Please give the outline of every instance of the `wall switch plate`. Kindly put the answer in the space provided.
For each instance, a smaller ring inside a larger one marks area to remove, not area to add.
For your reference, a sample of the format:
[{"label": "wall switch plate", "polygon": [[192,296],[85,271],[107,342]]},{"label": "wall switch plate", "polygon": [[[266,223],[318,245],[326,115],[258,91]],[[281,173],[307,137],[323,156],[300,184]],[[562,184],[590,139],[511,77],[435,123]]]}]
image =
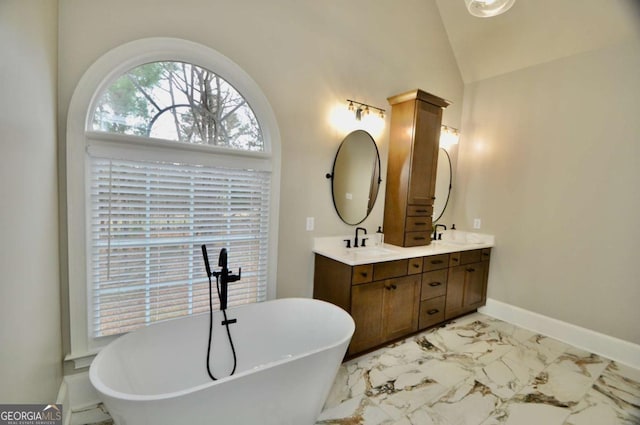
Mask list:
[{"label": "wall switch plate", "polygon": [[481,219],[479,218],[475,218],[473,221],[473,228],[476,229],[480,229],[481,227]]},{"label": "wall switch plate", "polygon": [[314,229],[314,217],[307,217],[306,220],[306,231],[313,231]]}]

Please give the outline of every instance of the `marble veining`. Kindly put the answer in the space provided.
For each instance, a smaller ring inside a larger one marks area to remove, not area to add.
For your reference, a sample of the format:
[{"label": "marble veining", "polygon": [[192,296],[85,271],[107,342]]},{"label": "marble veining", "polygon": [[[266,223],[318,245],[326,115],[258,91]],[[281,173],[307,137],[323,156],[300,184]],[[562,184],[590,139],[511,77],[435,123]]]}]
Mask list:
[{"label": "marble veining", "polygon": [[332,389],[316,425],[606,425],[640,425],[640,371],[555,340],[478,313],[474,313],[346,362],[340,367]]},{"label": "marble veining", "polygon": [[564,343],[480,314],[474,313],[443,326],[435,328],[343,364],[317,425],[503,425],[576,425],[591,424],[595,425],[640,424],[640,372]]}]

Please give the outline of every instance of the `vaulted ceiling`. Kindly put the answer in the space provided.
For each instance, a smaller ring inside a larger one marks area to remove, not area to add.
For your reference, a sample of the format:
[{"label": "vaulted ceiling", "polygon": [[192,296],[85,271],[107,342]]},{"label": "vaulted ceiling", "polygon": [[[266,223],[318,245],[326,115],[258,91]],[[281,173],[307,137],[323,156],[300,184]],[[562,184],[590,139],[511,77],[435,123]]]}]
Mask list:
[{"label": "vaulted ceiling", "polygon": [[640,35],[640,0],[517,0],[512,8],[504,14],[490,18],[477,18],[467,12],[464,0],[436,0],[445,27],[464,82],[469,83],[546,62],[607,46]]}]

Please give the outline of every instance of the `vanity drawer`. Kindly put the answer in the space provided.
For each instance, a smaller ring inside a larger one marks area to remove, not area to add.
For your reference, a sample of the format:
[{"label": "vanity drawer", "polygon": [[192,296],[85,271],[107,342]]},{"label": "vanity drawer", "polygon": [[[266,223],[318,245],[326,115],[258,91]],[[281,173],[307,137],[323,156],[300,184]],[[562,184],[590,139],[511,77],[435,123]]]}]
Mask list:
[{"label": "vanity drawer", "polygon": [[[477,249],[479,250],[464,251],[452,253],[450,255],[450,262],[449,266],[451,267],[479,262],[483,259],[483,249]],[[487,260],[490,258],[486,258]]]},{"label": "vanity drawer", "polygon": [[444,313],[445,307],[445,295],[440,297],[434,298],[425,301],[421,301],[419,315],[419,329],[423,329],[441,322],[445,319]]},{"label": "vanity drawer", "polygon": [[468,264],[478,262],[482,260],[482,251],[483,250],[479,249],[478,250],[464,251],[460,252],[460,265]]},{"label": "vanity drawer", "polygon": [[352,281],[351,279],[352,284],[359,284],[364,283],[371,282],[373,278],[373,264],[367,264],[363,265],[358,265],[353,267],[352,272]]},{"label": "vanity drawer", "polygon": [[408,260],[408,274],[417,274],[422,272],[423,263],[423,259],[422,257],[418,257],[416,258],[412,258]]},{"label": "vanity drawer", "polygon": [[424,272],[446,268],[449,266],[449,254],[439,254],[441,255],[436,255],[424,257],[423,262],[423,270]]},{"label": "vanity drawer", "polygon": [[449,265],[449,267],[454,267],[460,265],[460,252],[455,252],[450,254]]},{"label": "vanity drawer", "polygon": [[427,231],[423,232],[405,232],[405,240],[404,247],[420,246],[429,245],[431,238],[431,232]]},{"label": "vanity drawer", "polygon": [[424,216],[426,217],[407,217],[405,227],[405,231],[410,232],[417,231],[421,231],[432,232],[432,226],[431,217]]},{"label": "vanity drawer", "polygon": [[433,207],[429,205],[408,205],[407,208],[407,216],[432,216],[433,211]]},{"label": "vanity drawer", "polygon": [[375,281],[396,277],[404,276],[408,274],[408,260],[397,260],[395,261],[391,261],[373,264],[373,277]]},{"label": "vanity drawer", "polygon": [[448,271],[448,269],[443,269],[424,273],[422,274],[421,300],[425,300],[437,297],[443,296],[446,294]]}]

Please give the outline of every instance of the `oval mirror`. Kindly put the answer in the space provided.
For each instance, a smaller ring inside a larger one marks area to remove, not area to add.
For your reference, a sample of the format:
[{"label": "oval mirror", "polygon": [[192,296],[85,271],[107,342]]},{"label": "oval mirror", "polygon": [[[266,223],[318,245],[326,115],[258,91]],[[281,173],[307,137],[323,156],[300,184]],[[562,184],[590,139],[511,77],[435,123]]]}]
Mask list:
[{"label": "oval mirror", "polygon": [[451,161],[448,153],[444,148],[440,148],[439,153],[437,167],[436,182],[434,208],[433,211],[434,222],[437,222],[443,215],[448,203],[452,186],[451,182],[452,178],[452,174]]},{"label": "oval mirror", "polygon": [[346,224],[355,225],[364,221],[371,211],[376,201],[380,184],[380,160],[378,150],[375,142],[370,134],[362,130],[356,130],[347,135],[340,145],[334,161],[332,173],[326,176],[332,179],[332,190],[333,202],[337,213]]}]

